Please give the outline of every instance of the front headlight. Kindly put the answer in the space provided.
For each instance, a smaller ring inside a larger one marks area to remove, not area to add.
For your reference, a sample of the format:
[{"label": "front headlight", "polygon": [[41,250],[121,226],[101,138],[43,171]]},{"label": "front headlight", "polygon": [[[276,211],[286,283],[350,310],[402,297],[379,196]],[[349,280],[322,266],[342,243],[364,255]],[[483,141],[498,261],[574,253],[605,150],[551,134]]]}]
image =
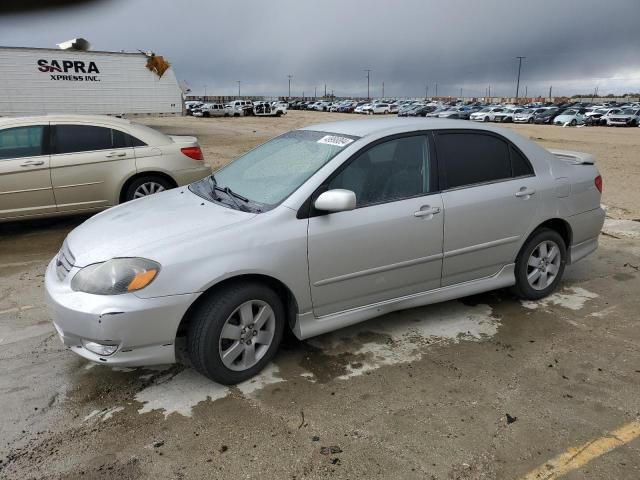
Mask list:
[{"label": "front headlight", "polygon": [[76,291],[100,295],[118,295],[143,289],[155,279],[160,270],[160,265],[156,262],[142,258],[116,258],[105,262],[89,265],[80,270],[73,278],[71,282],[71,288]]}]

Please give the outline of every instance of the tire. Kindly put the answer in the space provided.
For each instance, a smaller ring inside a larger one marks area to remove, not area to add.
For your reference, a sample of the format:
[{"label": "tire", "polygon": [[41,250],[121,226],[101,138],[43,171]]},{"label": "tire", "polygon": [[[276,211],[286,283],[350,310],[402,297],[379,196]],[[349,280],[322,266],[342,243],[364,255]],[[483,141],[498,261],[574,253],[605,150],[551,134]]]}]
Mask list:
[{"label": "tire", "polygon": [[236,112],[233,116],[236,117],[240,117],[240,114]]},{"label": "tire", "polygon": [[[549,228],[542,228],[534,231],[522,248],[516,261],[515,271],[516,283],[512,290],[518,298],[529,300],[537,300],[550,294],[556,289],[560,282],[566,265],[567,253],[565,242],[559,233]],[[543,255],[546,250],[546,260],[540,264],[536,261]],[[558,248],[552,259],[554,247]],[[540,250],[544,243],[544,250]]]},{"label": "tire", "polygon": [[488,115],[484,117],[483,122],[489,122],[490,120],[490,119]]},{"label": "tire", "polygon": [[533,118],[529,118],[528,121],[529,124],[533,124],[534,122]]},{"label": "tire", "polygon": [[165,178],[158,176],[151,175],[147,176],[143,176],[136,179],[130,184],[127,187],[124,196],[125,201],[129,201],[163,191],[168,190],[175,187],[175,185]]},{"label": "tire", "polygon": [[570,126],[576,126],[577,124],[577,123],[576,119],[572,119],[570,123]]},{"label": "tire", "polygon": [[[285,324],[285,310],[281,300],[273,290],[260,283],[237,283],[225,287],[206,298],[193,313],[187,334],[187,347],[190,360],[197,371],[216,382],[227,385],[237,384],[256,375],[272,360],[281,342]],[[249,325],[263,314],[268,316],[261,327],[254,330],[242,331],[243,321],[240,315],[240,308],[250,308],[245,325]],[[228,360],[223,360],[224,353],[231,354]],[[254,341],[259,337],[263,337],[265,343]],[[252,350],[255,357],[247,356]],[[227,332],[227,338],[223,332]]]}]

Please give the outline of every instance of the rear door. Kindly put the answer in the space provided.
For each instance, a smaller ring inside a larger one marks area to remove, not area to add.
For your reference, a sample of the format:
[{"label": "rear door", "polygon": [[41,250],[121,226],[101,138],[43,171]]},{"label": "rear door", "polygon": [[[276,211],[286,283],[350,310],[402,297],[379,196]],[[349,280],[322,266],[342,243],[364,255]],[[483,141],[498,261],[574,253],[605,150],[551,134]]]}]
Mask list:
[{"label": "rear door", "polygon": [[56,211],[56,206],[53,193],[49,169],[50,165],[50,158],[48,152],[48,124],[30,125],[8,127],[0,130],[0,219],[18,218],[24,216],[52,213]]},{"label": "rear door", "polygon": [[130,144],[129,137],[126,133],[106,125],[93,125],[73,123],[58,123],[53,127],[51,166],[51,178],[57,205],[59,211],[87,210],[104,208],[118,203],[121,188],[125,180],[136,172],[134,149]]},{"label": "rear door", "polygon": [[442,285],[445,286],[490,276],[498,273],[503,266],[513,263],[523,236],[529,231],[538,206],[538,180],[528,160],[515,146],[499,135],[476,130],[441,131],[435,133],[442,195],[445,213],[443,274]]}]

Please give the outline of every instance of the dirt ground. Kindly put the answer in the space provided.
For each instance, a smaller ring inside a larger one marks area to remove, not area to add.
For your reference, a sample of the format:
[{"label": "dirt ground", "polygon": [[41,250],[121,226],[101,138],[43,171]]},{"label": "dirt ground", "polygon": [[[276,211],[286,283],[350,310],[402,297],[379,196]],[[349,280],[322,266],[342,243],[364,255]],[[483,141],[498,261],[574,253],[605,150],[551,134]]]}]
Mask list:
[{"label": "dirt ground", "polygon": [[[318,479],[394,478],[399,479],[640,479],[640,329],[637,322],[640,305],[640,222],[640,199],[632,184],[640,178],[637,151],[640,129],[566,128],[547,126],[515,126],[520,132],[546,145],[595,153],[605,180],[605,203],[613,208],[597,253],[567,269],[560,291],[540,302],[520,302],[501,291],[397,313],[303,342],[287,339],[272,365],[253,380],[232,388],[216,385],[181,365],[142,369],[125,369],[89,364],[61,346],[43,305],[42,278],[46,263],[54,256],[67,233],[87,217],[0,225],[0,479],[216,479],[221,478]],[[218,167],[250,147],[293,127],[352,116],[292,111],[286,117],[225,119],[157,118],[144,121],[169,133],[198,135],[210,163]]]}]

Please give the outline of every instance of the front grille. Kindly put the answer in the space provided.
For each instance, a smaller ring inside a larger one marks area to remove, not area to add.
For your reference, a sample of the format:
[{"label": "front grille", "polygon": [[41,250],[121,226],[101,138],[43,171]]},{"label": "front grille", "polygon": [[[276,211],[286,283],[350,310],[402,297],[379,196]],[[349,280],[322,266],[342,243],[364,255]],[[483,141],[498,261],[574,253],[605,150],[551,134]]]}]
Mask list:
[{"label": "front grille", "polygon": [[57,275],[60,280],[64,280],[73,266],[75,261],[75,259],[68,247],[65,240],[56,258],[56,271]]}]

